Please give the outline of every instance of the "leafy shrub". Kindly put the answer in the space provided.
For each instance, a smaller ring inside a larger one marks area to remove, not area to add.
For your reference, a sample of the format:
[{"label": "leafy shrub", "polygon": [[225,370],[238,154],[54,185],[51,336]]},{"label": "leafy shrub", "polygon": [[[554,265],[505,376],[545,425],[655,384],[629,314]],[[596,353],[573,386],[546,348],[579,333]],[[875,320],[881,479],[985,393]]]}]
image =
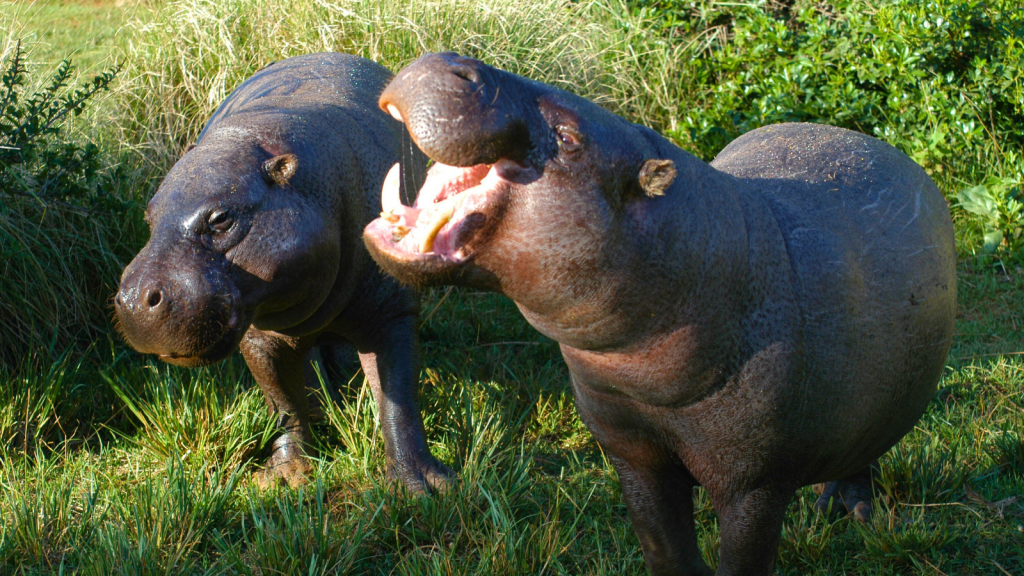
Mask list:
[{"label": "leafy shrub", "polygon": [[60,356],[69,348],[85,348],[109,328],[106,301],[117,279],[132,236],[132,220],[121,215],[131,206],[114,186],[125,179],[125,171],[95,145],[75,140],[72,122],[99,93],[108,89],[119,69],[110,70],[77,88],[70,87],[74,70],[69,61],[62,62],[43,86],[33,92],[20,41],[0,63],[0,262],[0,322],[5,334],[0,340],[0,363],[12,367],[25,367],[24,356],[31,349],[47,349]]},{"label": "leafy shrub", "polygon": [[978,217],[983,225],[983,252],[990,254],[1002,249],[1012,257],[1024,257],[1024,197],[1019,186],[1015,186],[1013,181],[990,176],[981,184],[960,191],[957,196],[960,206],[966,211]]},{"label": "leafy shrub", "polygon": [[45,204],[88,209],[99,208],[121,208],[122,203],[107,194],[100,181],[101,158],[98,147],[92,143],[80,144],[67,138],[67,118],[80,115],[88,101],[98,92],[108,89],[120,67],[98,75],[90,82],[76,89],[68,89],[74,69],[69,60],[62,61],[45,87],[26,98],[25,90],[28,82],[28,71],[24,61],[24,53],[19,42],[5,64],[0,81],[0,195],[29,197]]},{"label": "leafy shrub", "polygon": [[964,188],[974,190],[967,195],[978,199],[981,189],[969,185],[982,182],[996,206],[977,213],[978,202],[961,203],[964,209],[981,217],[983,251],[992,252],[1001,244],[1010,254],[1020,250],[1021,215],[1011,191],[1024,179],[1024,159],[1018,153],[1024,146],[1024,13],[1018,0],[857,0],[721,3],[710,0],[637,0],[633,11],[657,19],[663,35],[676,45],[687,45],[692,56],[678,81],[688,86],[688,97],[679,104],[686,110],[661,128],[683,145],[708,160],[733,138],[758,127],[777,122],[822,122],[871,134],[903,150],[928,171],[948,194]]},{"label": "leafy shrub", "polygon": [[1024,16],[1016,0],[934,0],[929,2],[838,0],[830,4],[798,2],[788,20],[769,3],[720,4],[707,0],[681,0],[673,2],[637,2],[672,23],[671,32],[692,43],[692,36],[714,34],[714,39],[691,65],[690,86],[697,99],[675,134],[680,141],[688,141],[703,157],[711,157],[730,140],[747,131],[768,124],[786,121],[826,122],[878,136],[903,149],[926,167],[937,168],[944,162],[956,162],[950,154],[988,143],[996,150],[1020,148],[1024,139]]}]

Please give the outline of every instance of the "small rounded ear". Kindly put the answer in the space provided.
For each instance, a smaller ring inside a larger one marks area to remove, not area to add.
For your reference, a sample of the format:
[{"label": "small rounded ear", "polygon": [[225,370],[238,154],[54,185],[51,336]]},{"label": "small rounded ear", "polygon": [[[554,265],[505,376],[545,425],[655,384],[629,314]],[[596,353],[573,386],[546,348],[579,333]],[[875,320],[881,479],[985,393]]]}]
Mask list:
[{"label": "small rounded ear", "polygon": [[283,154],[274,157],[264,162],[263,167],[264,176],[268,183],[283,186],[288,184],[291,177],[294,175],[297,168],[297,159],[295,155],[291,154]]},{"label": "small rounded ear", "polygon": [[664,195],[665,192],[673,182],[677,174],[677,171],[672,160],[664,159],[650,159],[645,162],[638,175],[638,183],[648,197],[654,197]]}]

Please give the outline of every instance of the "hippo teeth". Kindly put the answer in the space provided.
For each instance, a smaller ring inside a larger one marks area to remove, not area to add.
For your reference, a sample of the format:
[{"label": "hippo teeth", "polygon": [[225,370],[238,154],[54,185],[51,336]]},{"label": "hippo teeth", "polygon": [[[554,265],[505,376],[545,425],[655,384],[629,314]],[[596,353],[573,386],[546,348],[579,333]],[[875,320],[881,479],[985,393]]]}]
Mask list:
[{"label": "hippo teeth", "polygon": [[390,103],[388,103],[386,107],[390,115],[398,121],[404,123],[404,120],[400,112],[396,106]]},{"label": "hippo teeth", "polygon": [[419,251],[422,253],[430,252],[433,248],[434,241],[438,233],[451,219],[463,196],[458,195],[449,199],[436,204],[430,208],[425,210],[423,215],[428,216],[427,225],[422,228],[424,234],[421,239],[419,247]]},{"label": "hippo teeth", "polygon": [[[391,239],[401,250],[425,254],[435,251],[435,242],[450,227],[456,227],[464,215],[460,213],[464,206],[479,203],[481,194],[494,185],[494,180],[499,178],[491,165],[483,164],[467,167],[458,167],[435,163],[430,170],[413,206],[404,205],[401,200],[400,189],[400,168],[398,164],[394,165],[386,176],[381,193],[381,220],[390,225]],[[450,247],[446,243],[442,249],[446,250]]]},{"label": "hippo teeth", "polygon": [[[383,183],[381,200],[382,202],[382,216],[386,214],[392,214],[402,205],[400,193],[401,189],[400,183],[401,181],[400,163],[395,163],[387,174]],[[392,221],[390,218],[389,222],[395,223],[397,220]]]}]

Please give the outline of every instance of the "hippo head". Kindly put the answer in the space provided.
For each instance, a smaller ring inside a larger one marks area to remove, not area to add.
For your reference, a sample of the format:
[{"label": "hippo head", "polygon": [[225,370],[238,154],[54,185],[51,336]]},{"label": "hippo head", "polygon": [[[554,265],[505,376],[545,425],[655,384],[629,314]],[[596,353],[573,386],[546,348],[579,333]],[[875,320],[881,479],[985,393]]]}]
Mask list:
[{"label": "hippo head", "polygon": [[308,319],[327,297],[339,270],[338,226],[325,223],[331,208],[301,192],[303,180],[310,177],[303,168],[302,154],[242,126],[220,124],[175,164],[149,204],[145,215],[152,234],[147,244],[124,271],[115,301],[118,326],[130,344],[140,352],[157,354],[163,361],[184,366],[197,366],[222,360],[235,349],[250,326],[284,332]]},{"label": "hippo head", "polygon": [[381,95],[380,106],[406,125],[415,142],[434,162],[413,206],[401,205],[395,173],[384,183],[382,216],[364,229],[364,240],[374,258],[388,274],[415,285],[454,283],[501,291],[528,306],[534,292],[537,307],[556,305],[563,294],[593,290],[593,280],[573,271],[615,268],[609,262],[624,255],[622,220],[640,204],[664,193],[676,175],[673,161],[662,158],[663,140],[649,129],[631,123],[578,96],[451,53],[427,54],[400,72]]}]

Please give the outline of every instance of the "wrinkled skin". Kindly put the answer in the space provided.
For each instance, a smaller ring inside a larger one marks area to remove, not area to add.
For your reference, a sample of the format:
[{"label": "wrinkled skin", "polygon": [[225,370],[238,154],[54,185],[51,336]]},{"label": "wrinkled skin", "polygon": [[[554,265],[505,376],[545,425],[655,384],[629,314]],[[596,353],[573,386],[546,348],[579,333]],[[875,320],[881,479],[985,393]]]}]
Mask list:
[{"label": "wrinkled skin", "polygon": [[[416,144],[450,173],[489,174],[461,200],[464,207],[438,233],[434,251],[416,252],[381,218],[368,226],[363,236],[375,260],[390,274],[413,284],[457,283],[499,291],[513,299],[530,324],[562,345],[579,413],[617,468],[625,500],[652,575],[711,574],[698,551],[691,489],[702,484],[710,496],[722,526],[718,575],[770,575],[776,557],[784,513],[798,487],[825,482],[819,507],[844,508],[863,519],[870,515],[870,465],[913,427],[935,392],[952,338],[956,288],[953,231],[946,203],[925,172],[895,148],[859,133],[822,125],[782,124],[755,130],[733,141],[709,166],[647,128],[630,123],[577,96],[450,54],[426,55],[399,73],[381,96],[381,107],[405,122]],[[428,202],[419,199],[415,207],[396,209],[410,223]]]},{"label": "wrinkled skin", "polygon": [[314,346],[354,345],[377,402],[385,443],[388,473],[416,492],[443,487],[452,473],[429,454],[417,405],[418,351],[418,294],[380,273],[359,239],[363,227],[380,212],[380,186],[389,167],[404,155],[409,179],[422,176],[426,159],[414,149],[402,125],[379,110],[376,99],[392,74],[375,63],[351,55],[324,53],[291,58],[268,66],[239,86],[211,117],[196,143],[173,167],[149,204],[145,217],[151,228],[151,239],[125,270],[115,302],[119,326],[133,347],[177,365],[196,366],[220,361],[239,347],[270,408],[277,413],[283,433],[275,440],[267,466],[257,475],[261,483],[303,483],[308,472],[309,409],[304,374],[307,355]]}]

